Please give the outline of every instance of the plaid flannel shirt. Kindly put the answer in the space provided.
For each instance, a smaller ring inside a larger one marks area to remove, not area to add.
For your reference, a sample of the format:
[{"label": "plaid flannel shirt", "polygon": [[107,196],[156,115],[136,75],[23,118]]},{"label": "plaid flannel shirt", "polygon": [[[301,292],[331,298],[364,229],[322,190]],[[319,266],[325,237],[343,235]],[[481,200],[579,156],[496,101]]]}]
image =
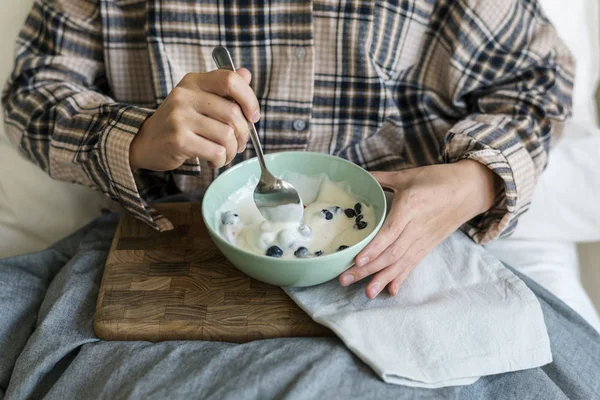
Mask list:
[{"label": "plaid flannel shirt", "polygon": [[[253,71],[252,86],[260,102],[262,118],[257,127],[265,151],[302,150],[322,152],[344,157],[370,170],[397,170],[469,158],[484,164],[502,178],[505,187],[490,210],[463,225],[464,231],[481,244],[513,229],[520,214],[527,210],[536,181],[546,165],[551,136],[559,136],[570,108],[573,64],[569,54],[535,0],[380,0],[271,0],[267,3],[257,0],[37,0],[17,41],[15,69],[2,96],[8,135],[25,155],[55,178],[95,187],[116,200],[130,212],[160,230],[172,229],[172,224],[148,205],[149,199],[176,191],[190,191],[206,187],[220,172],[193,158],[173,172],[132,171],[129,164],[129,145],[141,126],[186,73],[213,71],[212,49],[219,44],[229,48],[235,61]],[[233,161],[238,162],[255,155],[251,145]]]}]

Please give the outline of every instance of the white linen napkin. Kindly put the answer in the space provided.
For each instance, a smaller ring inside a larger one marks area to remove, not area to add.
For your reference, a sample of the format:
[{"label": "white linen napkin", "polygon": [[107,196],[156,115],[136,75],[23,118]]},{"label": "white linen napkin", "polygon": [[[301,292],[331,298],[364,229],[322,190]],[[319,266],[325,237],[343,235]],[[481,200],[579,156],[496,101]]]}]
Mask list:
[{"label": "white linen napkin", "polygon": [[328,327],[339,336],[346,346],[374,370],[385,382],[410,386],[431,388],[471,384],[482,376],[538,367],[552,362],[549,340],[540,305],[529,288],[496,258],[461,232],[456,232],[443,242],[419,264],[402,286],[397,296],[391,298],[385,290],[375,300],[369,300],[364,293],[367,280],[344,288],[335,280],[317,286],[304,288],[284,288],[288,295],[317,322]]}]

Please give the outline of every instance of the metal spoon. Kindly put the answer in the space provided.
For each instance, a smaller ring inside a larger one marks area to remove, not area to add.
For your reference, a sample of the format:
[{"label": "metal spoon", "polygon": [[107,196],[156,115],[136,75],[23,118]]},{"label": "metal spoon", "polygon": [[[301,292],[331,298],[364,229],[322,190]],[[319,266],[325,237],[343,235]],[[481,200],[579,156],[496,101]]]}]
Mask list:
[{"label": "metal spoon", "polygon": [[[254,200],[257,207],[265,219],[273,222],[296,221],[301,221],[303,217],[303,206],[301,198],[295,188],[289,183],[277,178],[270,173],[266,166],[262,149],[254,123],[248,122],[250,133],[250,137],[256,152],[261,171],[260,179],[254,191]],[[219,69],[223,69],[230,70],[235,72],[235,68],[230,54],[226,48],[222,46],[218,46],[212,51],[212,56]]]}]

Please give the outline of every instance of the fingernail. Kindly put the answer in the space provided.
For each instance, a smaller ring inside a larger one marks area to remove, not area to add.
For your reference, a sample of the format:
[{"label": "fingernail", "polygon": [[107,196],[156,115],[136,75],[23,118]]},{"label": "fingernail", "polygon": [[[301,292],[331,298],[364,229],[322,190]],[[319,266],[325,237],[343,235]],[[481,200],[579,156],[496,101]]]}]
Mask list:
[{"label": "fingernail", "polygon": [[342,275],[341,280],[342,285],[345,286],[349,285],[354,282],[355,279],[353,275],[349,273]]},{"label": "fingernail", "polygon": [[258,109],[257,112],[256,110],[252,116],[252,121],[255,123],[259,121],[260,117],[260,112]]},{"label": "fingernail", "polygon": [[371,288],[371,292],[372,298],[376,297],[379,294],[380,290],[380,286],[378,283],[374,283]]},{"label": "fingernail", "polygon": [[357,266],[361,267],[365,265],[369,262],[369,258],[367,257],[363,257],[357,261]]}]

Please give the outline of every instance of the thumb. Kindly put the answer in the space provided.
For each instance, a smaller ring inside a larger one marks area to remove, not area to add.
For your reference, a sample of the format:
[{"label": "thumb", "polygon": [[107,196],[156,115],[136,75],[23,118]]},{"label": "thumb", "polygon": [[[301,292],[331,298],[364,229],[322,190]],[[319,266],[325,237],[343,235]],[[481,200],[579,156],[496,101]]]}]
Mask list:
[{"label": "thumb", "polygon": [[395,178],[397,172],[375,171],[370,173],[378,182],[382,187],[394,190],[396,185]]},{"label": "thumb", "polygon": [[244,68],[240,68],[235,71],[244,79],[244,81],[248,84],[250,84],[252,78],[252,74],[251,73],[248,69]]}]

